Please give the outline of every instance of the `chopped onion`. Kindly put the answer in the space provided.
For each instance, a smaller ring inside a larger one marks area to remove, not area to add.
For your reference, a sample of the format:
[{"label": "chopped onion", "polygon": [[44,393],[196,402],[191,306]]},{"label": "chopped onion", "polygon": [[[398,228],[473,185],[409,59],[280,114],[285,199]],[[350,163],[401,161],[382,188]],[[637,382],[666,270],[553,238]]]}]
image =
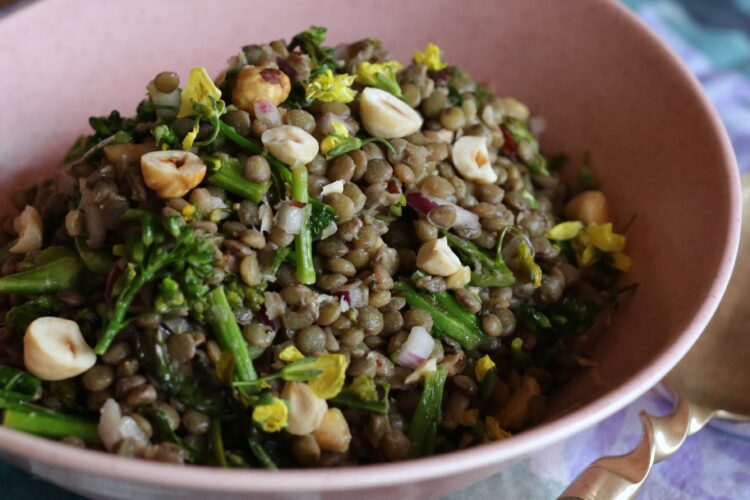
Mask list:
[{"label": "chopped onion", "polygon": [[270,205],[267,200],[264,199],[263,203],[259,208],[259,216],[261,221],[260,228],[261,232],[270,233],[273,223],[273,213]]},{"label": "chopped onion", "polygon": [[106,400],[100,411],[100,418],[98,426],[98,433],[102,443],[107,450],[111,450],[120,440],[128,438],[132,439],[139,445],[144,446],[148,444],[148,440],[140,427],[134,419],[128,416],[122,416],[120,407],[118,403],[111,398]]},{"label": "chopped onion", "polygon": [[172,118],[176,115],[181,103],[181,93],[179,89],[176,89],[169,93],[163,93],[157,90],[152,80],[147,87],[148,92],[152,102],[157,106],[156,114],[158,118],[163,119]]},{"label": "chopped onion", "polygon": [[343,193],[344,185],[344,181],[341,179],[327,184],[322,187],[321,194],[323,197],[331,193]]},{"label": "chopped onion", "polygon": [[362,307],[368,304],[369,294],[362,286],[361,282],[358,280],[332,291],[333,295],[339,298],[343,309],[345,301],[349,308],[355,308]]},{"label": "chopped onion", "polygon": [[281,116],[278,107],[272,102],[268,100],[258,100],[253,105],[253,110],[256,118],[260,120],[270,128],[282,125]]},{"label": "chopped onion", "polygon": [[278,292],[264,292],[264,302],[265,310],[263,315],[269,320],[272,321],[281,316],[285,311],[285,303]]},{"label": "chopped onion", "polygon": [[460,228],[480,228],[479,218],[476,214],[446,200],[431,197],[419,191],[413,191],[405,194],[407,202],[412,208],[421,213],[426,215],[432,210],[440,206],[450,205],[454,208],[456,216],[453,226]]},{"label": "chopped onion", "polygon": [[304,215],[304,205],[299,207],[299,204],[292,202],[286,202],[281,204],[276,214],[276,227],[282,229],[289,234],[295,235],[301,233]]},{"label": "chopped onion", "polygon": [[409,384],[416,383],[428,373],[433,372],[437,370],[437,362],[435,358],[431,358],[421,363],[421,364],[410,374],[404,379],[404,384]]},{"label": "chopped onion", "polygon": [[431,355],[435,345],[435,340],[422,326],[414,326],[411,330],[406,340],[400,349],[394,361],[401,366],[415,368]]}]

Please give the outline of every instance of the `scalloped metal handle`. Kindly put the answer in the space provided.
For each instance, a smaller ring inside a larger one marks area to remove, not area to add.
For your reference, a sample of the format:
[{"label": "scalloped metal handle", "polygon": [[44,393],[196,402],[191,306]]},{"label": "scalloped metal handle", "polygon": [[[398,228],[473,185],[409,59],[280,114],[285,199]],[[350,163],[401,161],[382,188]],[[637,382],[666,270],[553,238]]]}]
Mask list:
[{"label": "scalloped metal handle", "polygon": [[640,416],[643,428],[643,436],[637,447],[627,454],[600,458],[593,462],[577,476],[560,496],[557,500],[624,500],[636,498],[654,464],[667,458],[677,450],[688,436],[698,431],[712,418],[721,412],[688,402],[685,398],[675,392],[675,403],[671,412],[666,416],[658,417],[642,412]]}]

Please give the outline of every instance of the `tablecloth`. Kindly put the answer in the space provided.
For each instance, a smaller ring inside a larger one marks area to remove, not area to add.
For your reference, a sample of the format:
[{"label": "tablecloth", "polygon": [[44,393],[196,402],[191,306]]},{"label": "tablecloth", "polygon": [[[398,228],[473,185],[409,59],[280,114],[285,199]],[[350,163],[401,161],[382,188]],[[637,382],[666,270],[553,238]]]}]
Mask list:
[{"label": "tablecloth", "polygon": [[[707,94],[720,113],[732,140],[742,172],[750,170],[750,0],[625,0],[626,4],[678,54],[700,80]],[[599,424],[537,454],[472,487],[448,496],[446,500],[517,499],[554,499],[568,482],[590,462],[600,456],[627,452],[639,441],[641,429],[638,414],[642,409],[657,415],[667,413],[671,405],[653,390],[629,406]],[[671,499],[698,500],[750,499],[750,439],[710,426],[689,439],[672,458],[656,466],[639,498],[644,500]],[[0,461],[0,497],[10,500],[49,498],[68,500],[81,498],[33,477]]]}]

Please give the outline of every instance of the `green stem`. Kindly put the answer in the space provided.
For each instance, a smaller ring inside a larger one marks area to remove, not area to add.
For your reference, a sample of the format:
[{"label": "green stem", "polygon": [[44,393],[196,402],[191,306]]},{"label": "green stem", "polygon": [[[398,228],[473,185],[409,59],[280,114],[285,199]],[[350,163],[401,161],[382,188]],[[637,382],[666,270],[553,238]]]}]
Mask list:
[{"label": "green stem", "polygon": [[483,335],[470,326],[462,322],[458,319],[450,316],[436,307],[418,293],[404,282],[396,282],[394,286],[393,290],[401,293],[410,307],[424,310],[433,318],[433,331],[441,335],[446,335],[452,338],[458,342],[467,350],[472,351],[480,344],[483,339]]},{"label": "green stem", "polygon": [[0,293],[11,293],[27,295],[36,294],[55,293],[73,288],[83,268],[81,261],[76,257],[64,257],[51,262],[27,270],[0,278]]},{"label": "green stem", "polygon": [[[460,305],[453,295],[447,291],[441,291],[439,292],[430,292],[428,298],[435,302],[438,307],[452,317],[457,319],[463,323],[469,325],[479,333],[484,334],[479,327],[477,316],[473,314]],[[412,276],[412,280],[415,281],[428,275],[420,271],[416,271]]]},{"label": "green stem", "polygon": [[388,400],[383,400],[369,401],[363,400],[356,395],[348,392],[341,392],[341,393],[328,401],[328,403],[337,406],[345,406],[354,409],[366,411],[380,415],[383,415],[387,414],[389,407]]},{"label": "green stem", "polygon": [[86,242],[84,237],[80,236],[74,239],[76,249],[82,261],[89,271],[99,274],[108,274],[114,265],[114,260],[109,253],[101,251],[96,251],[91,249]]},{"label": "green stem", "polygon": [[3,423],[5,427],[40,436],[59,439],[68,436],[77,436],[89,445],[95,445],[99,443],[98,431],[96,422],[77,417],[44,410],[29,410],[5,409]]},{"label": "green stem", "polygon": [[126,325],[125,317],[130,306],[135,297],[143,286],[151,279],[152,273],[149,269],[145,269],[139,273],[127,287],[125,291],[118,297],[112,317],[108,322],[104,330],[100,339],[93,350],[99,355],[103,355],[108,349],[121,329]]},{"label": "green stem", "polygon": [[316,277],[313,261],[312,248],[312,237],[309,225],[310,213],[309,199],[307,181],[308,174],[305,165],[295,165],[292,170],[292,199],[297,202],[304,203],[303,214],[302,227],[299,233],[295,237],[295,250],[296,278],[300,283],[308,285],[315,283]]},{"label": "green stem", "polygon": [[277,466],[258,440],[252,436],[248,440],[250,449],[255,457],[260,463],[264,468],[271,470],[277,470]]},{"label": "green stem", "polygon": [[216,462],[220,467],[227,468],[229,467],[227,460],[222,436],[221,421],[215,417],[211,423],[211,432],[214,455]]},{"label": "green stem", "polygon": [[3,391],[11,391],[28,397],[29,401],[37,399],[41,396],[42,392],[41,380],[35,377],[29,373],[6,365],[0,365],[0,386]]},{"label": "green stem", "polygon": [[219,286],[207,294],[209,308],[207,316],[207,320],[217,339],[221,348],[230,351],[234,358],[234,371],[237,381],[252,381],[258,378],[248,351],[246,342],[235,319],[233,312],[227,300],[223,287]]},{"label": "green stem", "polygon": [[442,366],[438,366],[437,370],[426,375],[422,394],[408,430],[408,437],[412,443],[415,456],[424,456],[434,453],[437,430],[440,419],[443,392],[447,377],[447,370]]},{"label": "green stem", "polygon": [[501,258],[493,259],[473,243],[463,239],[449,232],[444,232],[449,244],[456,249],[468,260],[478,262],[482,268],[483,273],[478,273],[472,272],[471,283],[479,286],[510,286],[515,282],[515,278],[512,272]]},{"label": "green stem", "polygon": [[261,201],[270,187],[270,182],[261,183],[251,182],[245,179],[243,172],[237,163],[229,162],[225,162],[220,170],[209,175],[207,179],[208,183],[223,189],[238,196],[248,199],[257,203]]}]

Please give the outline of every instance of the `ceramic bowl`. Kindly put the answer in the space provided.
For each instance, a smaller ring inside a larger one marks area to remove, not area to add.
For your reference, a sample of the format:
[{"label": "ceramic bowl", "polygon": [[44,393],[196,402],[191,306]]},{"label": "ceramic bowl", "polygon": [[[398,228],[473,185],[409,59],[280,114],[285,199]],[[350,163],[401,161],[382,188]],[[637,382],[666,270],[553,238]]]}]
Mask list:
[{"label": "ceramic bowl", "polygon": [[81,0],[30,3],[0,21],[0,93],[3,97],[0,118],[0,183],[3,195],[53,169],[73,139],[86,128],[86,118],[117,108],[129,112],[144,95],[144,84],[160,70],[172,69],[185,76],[190,67],[204,65],[215,74],[243,44],[290,36],[312,24],[328,26],[332,43],[376,36],[394,56],[407,61],[414,49],[432,41],[444,48],[447,58],[503,95],[518,96],[548,123],[541,142],[547,152],[566,152],[575,160],[589,150],[602,186],[622,225],[635,213],[638,217],[627,234],[634,263],[631,279],[641,284],[595,351],[596,368],[583,373],[552,398],[550,417],[541,425],[506,440],[445,455],[400,463],[339,469],[267,471],[183,467],[133,460],[74,448],[0,428],[0,455],[42,477],[90,497],[135,498],[303,497],[426,498],[456,490],[495,473],[505,465],[598,422],[636,398],[662,378],[694,342],[716,308],[731,272],[738,241],[740,190],[733,152],[720,122],[695,81],[668,50],[618,3],[598,0],[507,0],[293,1],[167,1],[89,2]]}]

